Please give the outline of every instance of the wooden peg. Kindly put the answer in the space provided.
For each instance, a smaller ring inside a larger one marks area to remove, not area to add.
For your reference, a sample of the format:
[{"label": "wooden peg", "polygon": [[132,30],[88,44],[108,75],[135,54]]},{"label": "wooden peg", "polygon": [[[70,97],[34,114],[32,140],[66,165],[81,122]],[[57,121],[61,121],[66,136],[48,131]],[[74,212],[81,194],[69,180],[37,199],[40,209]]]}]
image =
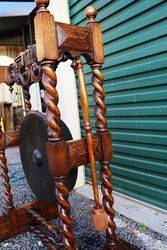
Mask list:
[{"label": "wooden peg", "polygon": [[88,22],[86,23],[96,22],[95,19],[97,15],[97,11],[95,7],[91,6],[88,6],[85,11],[85,14],[88,19]]},{"label": "wooden peg", "polygon": [[38,8],[42,5],[46,7],[44,8],[47,8],[50,2],[50,0],[35,0],[36,4]]},{"label": "wooden peg", "polygon": [[87,23],[87,27],[88,27],[91,33],[92,40],[93,58],[94,63],[103,64],[104,62],[104,54],[102,38],[102,32],[100,24],[97,23],[95,19],[97,15],[97,11],[95,7],[91,6],[88,6],[86,9],[85,14],[88,19]]}]

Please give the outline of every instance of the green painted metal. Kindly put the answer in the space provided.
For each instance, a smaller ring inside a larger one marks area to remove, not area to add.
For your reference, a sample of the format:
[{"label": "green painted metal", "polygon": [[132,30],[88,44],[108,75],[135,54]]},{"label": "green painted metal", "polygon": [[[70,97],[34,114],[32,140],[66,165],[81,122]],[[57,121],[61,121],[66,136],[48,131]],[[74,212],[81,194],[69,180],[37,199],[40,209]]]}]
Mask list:
[{"label": "green painted metal", "polygon": [[[105,81],[104,86],[106,93],[107,115],[109,122],[109,128],[112,132],[114,156],[111,166],[113,173],[113,178],[112,180],[115,190],[122,193],[167,210],[167,55],[166,51],[167,45],[167,22],[165,19],[167,11],[167,2],[162,0],[100,0],[69,0],[70,10],[70,14],[72,23],[84,26],[86,23],[86,19],[84,15],[84,9],[89,5],[94,5],[98,10],[97,20],[102,24],[105,59],[103,71]],[[90,68],[85,65],[85,77],[87,84],[89,99],[90,112],[92,124],[94,124],[95,120],[93,107],[94,103],[92,96],[92,91]],[[82,133],[84,136],[83,125],[83,116],[80,108],[80,114]],[[87,166],[86,170],[87,180],[90,181],[90,168]],[[98,165],[98,175],[100,169]]]}]

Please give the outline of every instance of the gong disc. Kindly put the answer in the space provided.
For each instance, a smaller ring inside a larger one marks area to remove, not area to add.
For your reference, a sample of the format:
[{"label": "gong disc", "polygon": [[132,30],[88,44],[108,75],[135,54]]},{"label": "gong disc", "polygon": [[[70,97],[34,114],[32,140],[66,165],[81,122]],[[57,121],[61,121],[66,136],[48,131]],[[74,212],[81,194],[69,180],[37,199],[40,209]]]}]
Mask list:
[{"label": "gong disc", "polygon": [[[55,189],[54,180],[49,171],[46,150],[46,144],[48,141],[48,135],[47,130],[48,128],[46,120],[45,115],[37,111],[35,111],[27,114],[24,118],[21,125],[20,130],[20,154],[24,172],[28,183],[31,189],[35,195],[37,199],[45,203],[50,204],[55,203]],[[76,167],[75,169],[71,169],[68,175],[67,184],[70,192],[73,189],[76,182],[78,171]],[[57,120],[58,123],[62,130],[62,137],[65,141],[72,140],[72,136],[68,128],[62,120]]]}]

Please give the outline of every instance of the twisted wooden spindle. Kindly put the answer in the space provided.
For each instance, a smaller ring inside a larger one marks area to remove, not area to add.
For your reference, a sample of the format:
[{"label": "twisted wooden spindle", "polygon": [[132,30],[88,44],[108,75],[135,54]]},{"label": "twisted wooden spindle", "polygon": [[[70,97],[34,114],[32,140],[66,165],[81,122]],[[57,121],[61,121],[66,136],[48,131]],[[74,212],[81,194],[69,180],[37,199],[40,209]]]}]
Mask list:
[{"label": "twisted wooden spindle", "polygon": [[70,216],[71,207],[70,204],[67,199],[69,192],[67,186],[67,179],[65,178],[60,178],[56,180],[56,188],[57,192],[56,197],[59,205],[58,208],[59,215],[60,219],[60,223],[62,230],[63,236],[64,234],[63,241],[63,245],[65,249],[76,249],[75,244],[75,237],[72,230],[73,224],[72,220]]},{"label": "twisted wooden spindle", "polygon": [[102,184],[101,187],[103,195],[103,204],[108,215],[108,228],[106,232],[107,233],[107,237],[109,241],[115,241],[116,239],[115,231],[116,227],[116,225],[113,219],[115,215],[115,212],[113,208],[114,199],[112,195],[112,186],[111,181],[112,173],[109,166],[109,162],[105,161],[107,162],[103,161],[105,162],[101,162],[101,170],[100,172]]},{"label": "twisted wooden spindle", "polygon": [[[48,140],[47,147],[48,163],[50,172],[55,179],[55,186],[57,189],[57,196],[59,216],[60,222],[62,229],[62,240],[64,244],[64,248],[69,249],[75,249],[75,243],[74,236],[72,230],[72,220],[70,216],[70,205],[68,201],[68,196],[69,192],[67,187],[67,183],[68,167],[69,161],[67,155],[67,147],[66,143],[62,139],[62,133],[61,128],[58,124],[58,120],[60,119],[60,112],[58,108],[58,101],[59,99],[57,89],[56,91],[57,79],[55,69],[57,65],[59,55],[58,51],[58,47],[55,26],[55,22],[53,16],[49,12],[47,8],[49,4],[49,0],[36,0],[37,8],[37,14],[34,20],[35,27],[36,45],[37,59],[41,62],[43,75],[42,76],[42,81],[45,91],[45,95],[44,99],[47,110],[46,113],[46,117],[48,125]],[[53,159],[54,153],[57,145],[61,145],[64,158],[60,162],[62,169],[60,168],[56,171],[56,165]],[[49,28],[49,36],[48,33],[48,26]]]},{"label": "twisted wooden spindle", "polygon": [[46,220],[43,216],[36,211],[32,209],[29,209],[28,211],[32,216],[36,222],[40,223],[40,225],[44,226],[47,230],[48,231],[53,234],[60,240],[60,236],[61,238],[59,230],[53,225]]},{"label": "twisted wooden spindle", "polygon": [[[100,162],[101,166],[101,172],[100,170],[102,184],[101,187],[103,195],[103,204],[107,213],[108,217],[108,229],[106,230],[107,238],[108,243],[111,245],[115,244],[116,236],[115,232],[116,226],[115,222],[114,221],[115,212],[113,208],[113,205],[114,199],[112,195],[112,188],[111,181],[112,173],[110,167],[110,162],[108,161],[102,161]],[[101,65],[99,64],[96,64],[92,65],[92,71],[93,75],[92,78],[92,82],[94,87],[94,91],[93,95],[95,102],[95,107],[96,125],[96,129],[98,133],[102,133],[107,131],[107,120],[105,116],[106,112],[106,106],[104,102],[105,96],[105,92],[103,88],[103,76],[101,70]]]},{"label": "twisted wooden spindle", "polygon": [[48,133],[49,135],[49,141],[53,141],[60,140],[61,138],[61,129],[58,124],[56,119],[60,119],[60,112],[57,105],[59,100],[58,93],[56,89],[57,82],[57,78],[55,72],[55,65],[52,63],[54,62],[51,62],[46,64],[42,67],[43,71],[42,82],[45,89],[45,95],[44,99],[46,107],[47,107],[46,116],[49,127]]},{"label": "twisted wooden spindle", "polygon": [[[45,90],[45,99],[44,97],[46,108],[47,106],[46,116],[49,127],[48,129],[49,141],[50,142],[55,142],[61,140],[61,130],[57,122],[57,119],[60,119],[60,112],[57,106],[58,102],[58,93],[56,89],[57,82],[57,78],[55,73],[55,69],[53,63],[48,63],[43,66],[43,73],[42,80]],[[65,178],[55,178],[55,183],[57,194],[56,198],[58,203],[58,210],[59,214],[60,224],[62,228],[62,240],[64,245],[63,246],[67,249],[76,249],[75,246],[75,238],[72,229],[73,224],[70,215],[70,211],[71,209],[70,204],[68,201],[68,196],[69,192],[67,186],[67,177],[63,177]]]},{"label": "twisted wooden spindle", "polygon": [[107,129],[107,124],[108,124],[107,120],[105,116],[106,112],[106,105],[104,102],[105,96],[105,92],[103,88],[103,80],[104,82],[103,76],[101,70],[101,65],[99,64],[96,64],[92,65],[92,71],[93,73],[92,80],[94,88],[93,97],[96,104],[95,107],[96,123],[96,127],[100,132],[108,130]]},{"label": "twisted wooden spindle", "polygon": [[36,234],[37,234],[37,235],[43,243],[43,244],[47,246],[48,250],[57,250],[56,244],[55,243],[52,239],[47,237],[42,231],[41,229],[33,227],[34,226],[30,226],[31,231]]},{"label": "twisted wooden spindle", "polygon": [[26,113],[29,113],[31,110],[32,105],[31,104],[30,100],[31,96],[30,95],[29,88],[23,88],[23,92],[25,101],[25,107]]},{"label": "twisted wooden spindle", "polygon": [[2,180],[4,187],[5,199],[7,207],[7,210],[11,210],[13,207],[14,209],[13,198],[11,191],[11,186],[9,180],[10,180],[9,178],[8,171],[7,162],[5,154],[4,150],[0,151],[0,165]]},{"label": "twisted wooden spindle", "polygon": [[102,187],[101,185],[103,196],[103,204],[107,213],[108,217],[108,227],[106,231],[107,235],[107,244],[106,249],[112,249],[113,245],[115,245],[116,241],[115,229],[116,227],[114,221],[114,217],[115,213],[112,207],[113,205],[112,186],[110,182],[112,174],[110,168],[109,164],[112,157],[111,144],[111,139],[107,130],[107,126],[108,122],[105,116],[106,114],[106,106],[104,101],[105,99],[105,92],[103,88],[103,76],[101,70],[102,65],[104,62],[104,54],[102,36],[102,31],[100,26],[96,20],[97,12],[96,8],[92,6],[87,6],[85,13],[87,17],[87,26],[91,33],[92,38],[93,58],[89,62],[92,68],[92,74],[93,72],[92,81],[94,87],[94,91],[93,95],[95,103],[96,128],[96,130],[101,135],[103,155],[102,161],[100,162],[101,166],[101,173]]}]

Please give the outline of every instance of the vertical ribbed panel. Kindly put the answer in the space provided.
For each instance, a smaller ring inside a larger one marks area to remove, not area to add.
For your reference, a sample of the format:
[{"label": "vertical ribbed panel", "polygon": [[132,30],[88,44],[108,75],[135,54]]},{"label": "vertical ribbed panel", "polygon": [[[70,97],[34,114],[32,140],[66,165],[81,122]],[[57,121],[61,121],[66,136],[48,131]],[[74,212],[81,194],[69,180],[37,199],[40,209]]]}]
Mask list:
[{"label": "vertical ribbed panel", "polygon": [[[167,23],[165,19],[167,11],[167,5],[166,1],[156,0],[104,0],[106,1],[98,0],[94,1],[88,0],[76,1],[78,0],[70,0],[70,13],[72,23],[83,26],[87,23],[84,14],[85,6],[94,5],[98,10],[97,20],[101,23],[103,30],[103,39],[105,51],[105,63],[103,67],[103,72],[105,80],[104,87],[106,92],[107,116],[109,123],[109,128],[112,132],[114,156],[111,166],[113,173],[113,177],[112,182],[116,190],[122,193],[154,205],[166,209],[167,207],[167,104],[167,55],[166,51],[167,47]],[[93,104],[90,68],[86,66],[85,71],[89,97],[91,118],[93,125],[95,120],[93,110]],[[86,170],[87,176],[87,180],[90,180],[90,171],[88,166]],[[80,111],[81,125],[83,129],[83,119],[82,114]]]}]

